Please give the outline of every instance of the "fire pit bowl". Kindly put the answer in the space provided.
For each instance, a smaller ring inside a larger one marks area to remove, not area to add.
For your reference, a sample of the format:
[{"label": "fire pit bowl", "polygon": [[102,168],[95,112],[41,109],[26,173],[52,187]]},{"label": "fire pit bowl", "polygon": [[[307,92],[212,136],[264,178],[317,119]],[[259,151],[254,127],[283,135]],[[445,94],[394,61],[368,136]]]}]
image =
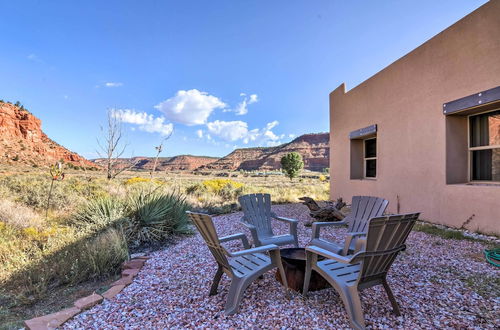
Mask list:
[{"label": "fire pit bowl", "polygon": [[[281,258],[285,272],[289,288],[301,293],[303,289],[305,271],[306,261],[306,254],[304,248],[286,248],[280,250]],[[311,275],[311,279],[309,289],[311,291],[315,291],[331,287],[329,283],[319,274],[313,270]],[[275,278],[283,284],[279,271],[277,269]]]}]

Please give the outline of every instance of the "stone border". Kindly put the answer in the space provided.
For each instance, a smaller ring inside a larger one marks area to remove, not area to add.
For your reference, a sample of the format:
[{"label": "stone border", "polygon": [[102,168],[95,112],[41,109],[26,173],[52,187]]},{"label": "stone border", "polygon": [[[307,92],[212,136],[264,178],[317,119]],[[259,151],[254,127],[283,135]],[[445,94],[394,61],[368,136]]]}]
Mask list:
[{"label": "stone border", "polygon": [[131,256],[134,257],[121,265],[122,270],[120,279],[112,283],[110,288],[105,292],[99,295],[95,293],[79,299],[74,302],[73,307],[67,308],[57,312],[23,321],[25,326],[28,330],[43,330],[54,329],[60,326],[70,319],[82,312],[100,303],[105,299],[112,299],[124,289],[125,287],[133,282],[133,278],[137,275],[145,263],[150,257],[136,254]]}]

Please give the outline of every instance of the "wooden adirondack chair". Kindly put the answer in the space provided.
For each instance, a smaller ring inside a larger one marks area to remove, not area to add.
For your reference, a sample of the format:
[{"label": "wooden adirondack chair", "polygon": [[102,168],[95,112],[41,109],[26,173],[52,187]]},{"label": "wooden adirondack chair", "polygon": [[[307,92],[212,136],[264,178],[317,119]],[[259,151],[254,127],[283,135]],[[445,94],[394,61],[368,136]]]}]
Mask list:
[{"label": "wooden adirondack chair", "polygon": [[[260,246],[270,244],[275,244],[279,246],[291,244],[298,248],[297,225],[299,221],[296,220],[277,216],[274,212],[271,211],[271,199],[270,194],[250,194],[239,197],[239,202],[242,208],[244,215],[241,220],[242,224],[250,230],[253,240],[255,246]],[[282,235],[274,235],[271,222],[273,218],[290,224],[290,234]]]},{"label": "wooden adirondack chair", "polygon": [[[396,315],[400,315],[399,307],[390,288],[386,278],[388,272],[398,253],[406,248],[405,242],[413,226],[418,218],[419,213],[414,214],[397,215],[373,218],[368,221],[368,228],[366,237],[358,239],[357,249],[354,255],[342,256],[324,248],[312,245],[306,248],[306,265],[303,294],[307,295],[312,269],[321,274],[339,293],[346,309],[353,328],[358,329],[365,329],[364,317],[359,296],[359,290],[381,284],[383,285]],[[318,262],[318,256],[327,258]]]},{"label": "wooden adirondack chair", "polygon": [[[309,244],[324,248],[337,254],[346,255],[354,250],[357,238],[366,235],[367,223],[370,218],[382,216],[387,208],[388,201],[382,198],[366,196],[353,196],[351,206],[351,211],[342,221],[334,222],[316,222],[312,224],[312,238]],[[335,242],[326,239],[320,238],[320,228],[345,225],[348,225],[347,236],[343,246]]]},{"label": "wooden adirondack chair", "polygon": [[[281,277],[285,279],[285,292],[288,298],[288,288],[284,271],[281,261],[280,252],[277,245],[268,245],[255,248],[251,248],[246,236],[241,233],[219,238],[211,217],[207,215],[197,213],[187,212],[187,213],[205,241],[210,251],[214,257],[218,265],[218,269],[215,275],[210,291],[210,295],[217,295],[217,288],[223,273],[231,278],[231,283],[225,307],[225,314],[228,315],[236,313],[245,290],[253,281],[264,273],[277,267],[280,271]],[[240,239],[245,249],[237,252],[229,252],[221,243],[230,241]]]}]

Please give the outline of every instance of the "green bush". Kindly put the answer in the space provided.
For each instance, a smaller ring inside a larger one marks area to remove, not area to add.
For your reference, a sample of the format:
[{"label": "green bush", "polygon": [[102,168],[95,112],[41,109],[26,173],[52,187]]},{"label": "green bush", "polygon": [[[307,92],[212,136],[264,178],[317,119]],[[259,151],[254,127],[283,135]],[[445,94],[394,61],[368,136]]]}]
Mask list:
[{"label": "green bush", "polygon": [[175,233],[183,233],[188,232],[188,221],[185,212],[188,208],[185,198],[174,193],[168,193],[158,192],[150,193],[143,190],[134,192],[125,200],[121,200],[115,197],[106,197],[90,200],[75,216],[74,223],[81,228],[96,230],[112,226],[116,228],[123,228],[128,242],[131,246],[136,247],[145,244],[160,242],[168,238]]},{"label": "green bush", "polygon": [[297,177],[300,170],[304,167],[304,163],[300,154],[296,152],[292,152],[287,154],[281,158],[281,165],[283,170],[290,179],[291,180],[296,177]]},{"label": "green bush", "polygon": [[128,242],[133,246],[138,246],[145,243],[152,243],[161,241],[167,238],[174,233],[184,233],[188,231],[188,219],[186,213],[189,207],[184,197],[178,195],[174,193],[166,193],[162,192],[148,193],[142,191],[132,195],[129,199],[127,204],[125,230]]},{"label": "green bush", "polygon": [[119,223],[117,222],[125,216],[125,204],[116,197],[107,196],[98,198],[92,199],[77,213],[74,222],[82,228],[87,228],[98,229],[107,227]]}]

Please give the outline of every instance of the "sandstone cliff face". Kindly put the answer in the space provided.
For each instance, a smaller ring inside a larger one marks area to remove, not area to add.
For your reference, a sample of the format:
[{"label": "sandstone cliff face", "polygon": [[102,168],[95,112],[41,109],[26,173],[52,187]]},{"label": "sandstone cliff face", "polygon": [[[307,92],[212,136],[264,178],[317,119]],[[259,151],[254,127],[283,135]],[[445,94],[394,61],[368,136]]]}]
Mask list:
[{"label": "sandstone cliff face", "polygon": [[329,133],[320,133],[318,134],[306,134],[299,137],[288,143],[276,147],[262,148],[247,148],[237,149],[228,155],[210,164],[201,167],[199,170],[276,170],[281,168],[281,158],[286,154],[292,152],[297,152],[302,155],[304,162],[304,168],[313,171],[321,171],[329,166]]},{"label": "sandstone cliff face", "polygon": [[[216,161],[218,158],[202,156],[182,155],[172,157],[159,157],[156,167],[156,171],[190,171],[202,166]],[[134,157],[132,158],[127,158],[119,159],[117,165],[119,168],[128,167],[132,164],[136,164],[131,169],[138,170],[145,170],[149,171],[153,169],[155,158],[153,157]],[[99,159],[92,160],[97,164],[104,164],[104,159]]]},{"label": "sandstone cliff face", "polygon": [[37,118],[27,111],[9,103],[0,102],[0,163],[14,165],[19,163],[39,166],[50,165],[62,160],[67,163],[71,163],[78,166],[96,167],[96,165],[75,153],[63,147],[52,140],[41,130],[41,120]]}]

